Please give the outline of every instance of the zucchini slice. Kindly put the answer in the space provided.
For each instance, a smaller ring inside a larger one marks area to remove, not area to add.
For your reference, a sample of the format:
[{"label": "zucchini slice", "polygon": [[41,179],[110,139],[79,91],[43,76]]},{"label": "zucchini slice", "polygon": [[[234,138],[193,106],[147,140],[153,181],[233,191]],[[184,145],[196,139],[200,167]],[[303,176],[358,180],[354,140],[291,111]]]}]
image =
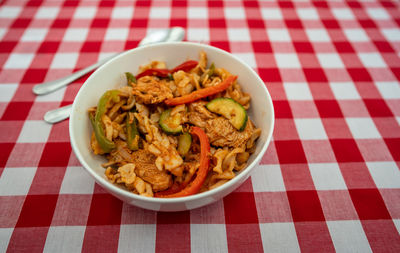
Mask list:
[{"label": "zucchini slice", "polygon": [[184,132],[179,136],[178,141],[178,150],[177,148],[178,153],[182,156],[185,156],[189,151],[191,146],[192,140],[192,139],[191,135],[187,132]]},{"label": "zucchini slice", "polygon": [[246,110],[239,103],[234,100],[230,98],[217,98],[207,103],[206,108],[210,111],[215,113],[221,115],[229,120],[229,121],[237,130],[242,131],[245,129],[248,118]]},{"label": "zucchini slice", "polygon": [[181,134],[183,130],[181,123],[181,119],[177,114],[173,116],[170,115],[171,111],[171,109],[166,109],[168,110],[163,111],[161,115],[160,114],[159,125],[162,130],[168,134],[177,135]]}]

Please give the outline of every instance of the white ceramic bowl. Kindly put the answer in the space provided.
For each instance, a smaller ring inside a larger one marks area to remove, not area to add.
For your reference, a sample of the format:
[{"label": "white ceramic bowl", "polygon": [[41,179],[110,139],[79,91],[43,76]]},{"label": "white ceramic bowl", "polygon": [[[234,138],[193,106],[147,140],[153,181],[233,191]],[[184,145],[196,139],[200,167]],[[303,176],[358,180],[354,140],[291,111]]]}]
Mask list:
[{"label": "white ceramic bowl", "polygon": [[[255,72],[244,62],[227,52],[214,47],[202,44],[183,42],[176,43],[165,43],[141,47],[130,50],[120,55],[97,69],[86,81],[75,98],[70,118],[69,129],[72,147],[79,161],[96,182],[113,195],[125,202],[142,208],[160,211],[182,211],[200,207],[219,200],[240,186],[249,176],[251,171],[258,163],[266,150],[272,135],[274,124],[274,112],[271,97],[263,82]],[[124,72],[137,72],[139,66],[154,60],[165,61],[170,68],[175,66],[189,59],[197,60],[201,49],[207,53],[209,63],[214,62],[216,66],[225,68],[233,74],[238,75],[238,81],[244,91],[251,94],[251,106],[249,112],[250,117],[257,127],[262,129],[261,135],[257,142],[256,151],[251,156],[248,162],[248,166],[234,178],[218,188],[205,192],[187,197],[166,199],[160,198],[150,198],[137,195],[109,182],[104,175],[104,169],[100,165],[106,161],[102,156],[92,154],[90,146],[90,138],[92,130],[87,114],[87,108],[97,105],[98,100],[105,91],[126,85]]]}]

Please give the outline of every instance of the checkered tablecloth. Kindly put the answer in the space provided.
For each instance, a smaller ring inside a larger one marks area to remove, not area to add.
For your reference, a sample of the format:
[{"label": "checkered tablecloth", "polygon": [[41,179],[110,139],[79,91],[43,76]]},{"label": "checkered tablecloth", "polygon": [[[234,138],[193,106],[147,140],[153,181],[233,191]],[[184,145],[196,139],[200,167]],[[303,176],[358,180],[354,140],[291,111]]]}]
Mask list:
[{"label": "checkered tablecloth", "polygon": [[[400,252],[400,18],[399,2],[393,1],[209,1],[98,1],[88,0],[76,1],[0,0],[0,252],[159,252],[334,252]],[[87,76],[56,92],[43,96],[35,96],[31,91],[34,84],[59,78],[117,52],[132,48],[151,30],[179,25],[186,29],[186,40],[210,44],[226,50],[241,58],[258,72],[271,94],[275,105],[276,123],[273,141],[249,180],[233,193],[214,204],[196,210],[174,213],[153,212],[130,206],[109,195],[84,171],[71,150],[68,131],[68,120],[51,126],[42,120],[46,111],[71,103]]]}]

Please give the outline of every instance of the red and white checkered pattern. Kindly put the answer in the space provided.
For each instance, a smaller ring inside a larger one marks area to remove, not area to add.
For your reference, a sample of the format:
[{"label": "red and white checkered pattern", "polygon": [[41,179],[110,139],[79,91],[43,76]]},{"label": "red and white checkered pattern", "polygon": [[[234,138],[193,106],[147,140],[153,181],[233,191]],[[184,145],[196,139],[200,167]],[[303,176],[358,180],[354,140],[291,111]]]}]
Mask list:
[{"label": "red and white checkered pattern", "polygon": [[[398,2],[386,0],[352,1],[208,1],[154,1],[34,0],[0,0],[0,252],[78,252],[153,252],[298,252],[400,252],[400,10]],[[187,32],[186,40],[203,42],[232,52],[257,70],[272,95],[276,112],[276,126],[273,140],[253,176],[236,191],[217,203],[195,210],[177,213],[159,213],[140,209],[123,203],[105,192],[84,171],[71,151],[67,121],[51,126],[41,121],[45,112],[63,105],[70,104],[87,76],[52,94],[36,97],[31,91],[34,84],[64,76],[111,54],[135,47],[143,36],[151,30],[181,25]]]}]

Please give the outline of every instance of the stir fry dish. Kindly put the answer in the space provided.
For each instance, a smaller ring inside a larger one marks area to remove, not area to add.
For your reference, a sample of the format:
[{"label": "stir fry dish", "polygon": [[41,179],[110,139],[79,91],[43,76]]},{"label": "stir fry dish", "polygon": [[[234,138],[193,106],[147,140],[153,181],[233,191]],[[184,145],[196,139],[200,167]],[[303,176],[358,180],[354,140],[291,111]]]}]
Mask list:
[{"label": "stir fry dish", "polygon": [[187,61],[169,70],[164,62],[154,61],[147,65],[140,67],[137,76],[126,72],[127,86],[105,92],[99,100],[97,106],[89,109],[88,113],[93,129],[90,143],[94,154],[103,156],[108,160],[103,165],[106,178],[113,183],[118,184],[130,191],[143,196],[167,198],[187,196],[213,189],[231,180],[240,171],[245,168],[250,155],[255,151],[255,143],[262,130],[257,128],[247,114],[250,104],[250,95],[242,91],[235,75],[220,67],[207,63],[207,56],[205,52],[200,52],[199,61]]}]

